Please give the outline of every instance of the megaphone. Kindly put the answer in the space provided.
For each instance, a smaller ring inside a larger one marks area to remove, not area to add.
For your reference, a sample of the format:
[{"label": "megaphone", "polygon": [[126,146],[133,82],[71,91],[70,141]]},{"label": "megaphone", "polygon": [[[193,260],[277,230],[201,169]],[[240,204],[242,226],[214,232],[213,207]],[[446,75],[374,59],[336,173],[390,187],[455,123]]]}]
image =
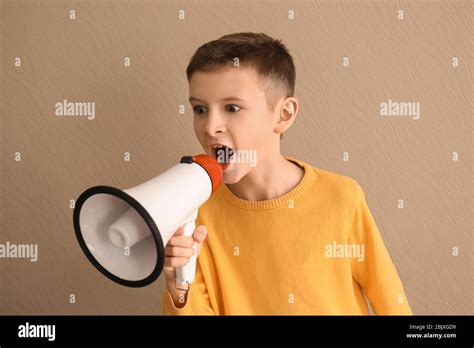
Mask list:
[{"label": "megaphone", "polygon": [[[108,278],[122,285],[132,287],[142,287],[148,285],[157,279],[163,270],[165,255],[165,245],[180,226],[184,226],[184,235],[191,236],[194,231],[199,207],[209,199],[221,183],[223,174],[221,167],[213,157],[205,155],[184,156],[179,163],[157,176],[137,186],[123,190],[108,186],[97,186],[89,188],[80,195],[76,202],[73,214],[73,221],[75,233],[82,250],[93,265]],[[187,289],[194,280],[197,254],[195,245],[195,252],[186,265],[176,269],[176,284],[178,288]]]}]

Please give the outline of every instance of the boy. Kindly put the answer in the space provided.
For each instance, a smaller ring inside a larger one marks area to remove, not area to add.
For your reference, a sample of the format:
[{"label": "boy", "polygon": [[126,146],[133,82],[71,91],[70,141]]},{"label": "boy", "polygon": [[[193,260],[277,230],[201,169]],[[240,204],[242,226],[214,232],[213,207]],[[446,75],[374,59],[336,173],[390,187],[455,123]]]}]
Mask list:
[{"label": "boy", "polygon": [[[217,158],[226,154],[234,154],[222,166],[224,173],[223,184],[199,210],[196,229],[192,237],[185,237],[181,228],[176,232],[166,247],[165,271],[167,288],[163,301],[163,314],[186,315],[218,315],[349,314],[360,315],[369,313],[364,294],[368,297],[376,314],[412,314],[403,287],[366,203],[362,189],[353,179],[313,167],[298,160],[282,156],[280,152],[280,136],[294,123],[298,110],[298,100],[294,97],[295,69],[291,55],[282,43],[261,33],[237,33],[224,36],[200,47],[193,56],[187,69],[191,104],[193,108],[195,134],[206,153]],[[185,266],[193,252],[192,246],[196,242],[198,247],[196,279],[188,291],[175,288],[175,267]],[[241,153],[256,153],[257,161],[232,161]]]}]

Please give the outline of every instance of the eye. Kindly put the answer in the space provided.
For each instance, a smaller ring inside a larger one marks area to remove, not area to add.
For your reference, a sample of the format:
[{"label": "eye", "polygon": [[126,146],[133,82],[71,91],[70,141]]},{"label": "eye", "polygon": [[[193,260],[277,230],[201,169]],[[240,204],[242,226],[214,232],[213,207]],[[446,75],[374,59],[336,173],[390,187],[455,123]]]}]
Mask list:
[{"label": "eye", "polygon": [[204,109],[205,111],[205,107],[201,106],[195,106],[193,109],[194,113],[200,115],[204,113],[206,112],[202,110]]},{"label": "eye", "polygon": [[239,106],[231,104],[232,105],[226,105],[230,108],[227,109],[230,110],[231,113],[234,113],[240,110],[241,108]]}]

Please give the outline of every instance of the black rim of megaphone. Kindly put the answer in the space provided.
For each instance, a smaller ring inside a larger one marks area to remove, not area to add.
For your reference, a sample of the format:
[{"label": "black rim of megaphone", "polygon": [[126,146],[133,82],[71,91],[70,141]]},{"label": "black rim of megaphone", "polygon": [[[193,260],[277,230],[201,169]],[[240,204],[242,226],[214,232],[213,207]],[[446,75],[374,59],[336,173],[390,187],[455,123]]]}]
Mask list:
[{"label": "black rim of megaphone", "polygon": [[[96,186],[86,190],[81,194],[76,203],[74,209],[73,220],[76,237],[83,251],[91,263],[103,274],[110,279],[122,285],[133,287],[142,287],[148,285],[156,280],[161,273],[164,266],[164,245],[158,228],[152,218],[143,206],[137,201],[122,190],[107,186]],[[136,281],[132,281],[121,278],[111,273],[98,262],[87,247],[82,235],[79,222],[80,212],[85,201],[90,197],[97,194],[110,194],[119,198],[125,201],[138,211],[147,224],[150,229],[157,248],[157,262],[153,271],[149,276],[141,280]]]}]

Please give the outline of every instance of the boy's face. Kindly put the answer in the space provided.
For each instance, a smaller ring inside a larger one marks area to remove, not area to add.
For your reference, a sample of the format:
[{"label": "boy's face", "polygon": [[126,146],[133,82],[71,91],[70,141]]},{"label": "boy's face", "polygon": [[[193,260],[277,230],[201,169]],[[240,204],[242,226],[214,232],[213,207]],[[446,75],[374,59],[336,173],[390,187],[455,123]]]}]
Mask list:
[{"label": "boy's face", "polygon": [[190,101],[194,115],[194,127],[195,133],[201,145],[207,154],[217,159],[221,158],[222,153],[216,151],[213,145],[220,144],[232,149],[235,153],[230,163],[221,165],[224,173],[223,183],[232,184],[238,182],[261,163],[279,151],[279,143],[280,135],[274,131],[278,118],[279,102],[273,112],[268,106],[265,93],[259,85],[259,77],[257,72],[254,68],[232,67],[210,72],[194,72],[189,83]]}]

